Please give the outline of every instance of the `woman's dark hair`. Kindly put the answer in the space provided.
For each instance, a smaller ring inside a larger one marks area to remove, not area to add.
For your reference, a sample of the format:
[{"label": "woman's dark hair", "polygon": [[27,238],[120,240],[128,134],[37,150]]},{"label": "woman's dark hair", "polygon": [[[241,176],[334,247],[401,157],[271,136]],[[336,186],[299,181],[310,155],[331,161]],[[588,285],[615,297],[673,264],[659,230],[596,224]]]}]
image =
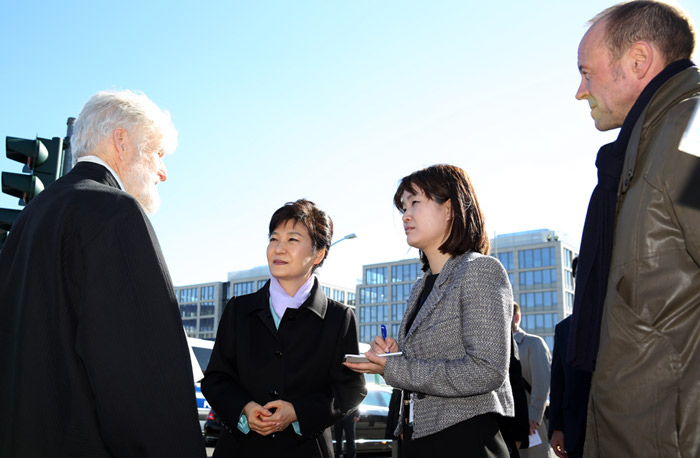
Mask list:
[{"label": "woman's dark hair", "polygon": [[[404,208],[402,197],[405,192],[415,194],[422,190],[426,197],[440,204],[451,201],[452,222],[448,239],[439,247],[440,252],[454,256],[462,254],[468,251],[474,251],[486,255],[490,252],[490,242],[485,229],[484,219],[473,186],[466,172],[458,167],[440,163],[415,172],[401,179],[397,190],[394,196],[394,205],[403,214]],[[427,256],[421,251],[422,270],[426,272],[429,267]]]},{"label": "woman's dark hair", "polygon": [[300,199],[294,202],[288,202],[273,214],[269,224],[269,236],[276,228],[290,220],[299,223],[303,223],[309,233],[314,250],[318,251],[325,248],[325,254],[323,259],[318,265],[314,266],[314,270],[318,267],[322,265],[327,256],[330,249],[333,232],[333,224],[331,218],[311,201],[304,199]]}]

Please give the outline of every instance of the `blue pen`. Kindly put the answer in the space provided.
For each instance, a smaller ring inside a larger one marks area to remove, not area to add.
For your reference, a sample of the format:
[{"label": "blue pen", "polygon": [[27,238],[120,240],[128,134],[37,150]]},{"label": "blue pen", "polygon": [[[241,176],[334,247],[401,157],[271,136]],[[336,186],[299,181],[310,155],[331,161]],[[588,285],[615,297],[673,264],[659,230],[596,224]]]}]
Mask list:
[{"label": "blue pen", "polygon": [[[386,325],[382,324],[380,327],[381,329],[381,333],[384,340],[386,341],[387,337],[387,330]],[[386,352],[389,353],[389,351]]]}]

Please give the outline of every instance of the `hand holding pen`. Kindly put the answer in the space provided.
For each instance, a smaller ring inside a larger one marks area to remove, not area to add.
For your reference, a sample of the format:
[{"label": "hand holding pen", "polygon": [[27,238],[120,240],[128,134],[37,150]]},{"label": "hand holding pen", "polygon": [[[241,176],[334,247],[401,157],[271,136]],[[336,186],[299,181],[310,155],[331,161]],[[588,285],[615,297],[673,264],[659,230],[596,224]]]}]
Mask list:
[{"label": "hand holding pen", "polygon": [[[343,364],[350,369],[357,372],[383,375],[387,357],[396,356],[400,355],[398,344],[393,338],[387,336],[386,326],[382,324],[381,328],[382,336],[377,336],[374,341],[370,344],[371,349],[365,355],[369,361],[367,362],[356,363],[344,362]],[[377,355],[382,355],[386,357],[381,357]]]},{"label": "hand holding pen", "polygon": [[381,327],[381,337],[377,336],[371,344],[371,351],[378,355],[382,353],[394,353],[399,351],[398,343],[391,337],[387,337],[387,330],[386,326],[382,324]]}]

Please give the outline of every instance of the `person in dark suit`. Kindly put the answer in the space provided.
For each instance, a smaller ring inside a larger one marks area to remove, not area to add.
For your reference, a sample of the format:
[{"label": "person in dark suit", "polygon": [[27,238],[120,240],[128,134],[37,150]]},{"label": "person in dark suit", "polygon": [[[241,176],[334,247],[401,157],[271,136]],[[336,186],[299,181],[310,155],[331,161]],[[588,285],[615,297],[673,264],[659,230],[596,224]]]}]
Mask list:
[{"label": "person in dark suit", "polygon": [[[549,428],[550,432],[550,444],[555,454],[560,458],[578,458],[582,456],[585,434],[588,404],[592,373],[575,369],[567,360],[569,335],[571,320],[570,315],[555,326],[554,345],[551,375]],[[572,260],[573,277],[576,276],[578,257]]]},{"label": "person in dark suit", "polygon": [[[402,179],[394,196],[395,206],[401,213],[408,244],[419,249],[425,275],[414,284],[397,339],[377,337],[367,355],[369,363],[344,363],[359,372],[382,374],[389,385],[404,389],[400,424],[395,434],[404,434],[405,457],[456,456],[508,457],[508,450],[499,429],[498,415],[514,416],[513,397],[508,377],[511,337],[510,325],[513,303],[512,290],[505,270],[497,259],[487,256],[490,246],[482,215],[471,181],[462,169],[449,165],[435,165],[416,172]],[[378,353],[403,351],[400,356],[378,357]]]},{"label": "person in dark suit", "polygon": [[158,242],[144,211],[155,211],[158,203],[157,183],[168,178],[162,157],[173,150],[178,138],[169,116],[144,95],[125,91],[98,93],[87,102],[77,119],[71,143],[78,161],[74,168],[31,201],[17,218],[0,256],[0,407],[4,419],[0,424],[0,457],[184,457],[205,457],[205,450],[198,421],[191,362],[173,288]]},{"label": "person in dark suit", "polygon": [[224,310],[213,351],[202,384],[202,392],[218,415],[223,427],[214,455],[218,457],[264,457],[332,458],[333,452],[330,427],[343,418],[362,401],[367,392],[363,376],[352,371],[342,365],[345,354],[357,354],[359,349],[355,316],[352,309],[326,297],[312,272],[324,262],[330,248],[333,230],[332,220],[310,201],[304,199],[286,204],[274,213],[269,225],[269,243],[266,252],[271,279],[257,292],[231,299]]},{"label": "person in dark suit", "polygon": [[551,377],[550,400],[550,412],[549,427],[551,431],[551,446],[557,456],[561,458],[577,458],[582,456],[585,434],[588,401],[591,382],[591,373],[577,370],[567,363],[566,359],[571,317],[569,316],[556,325],[555,332]]},{"label": "person in dark suit", "polygon": [[[360,418],[360,413],[358,408],[334,425],[335,443],[335,458],[340,458],[341,456],[345,458],[356,458],[356,424]],[[343,455],[343,436],[345,436],[345,452]]]}]

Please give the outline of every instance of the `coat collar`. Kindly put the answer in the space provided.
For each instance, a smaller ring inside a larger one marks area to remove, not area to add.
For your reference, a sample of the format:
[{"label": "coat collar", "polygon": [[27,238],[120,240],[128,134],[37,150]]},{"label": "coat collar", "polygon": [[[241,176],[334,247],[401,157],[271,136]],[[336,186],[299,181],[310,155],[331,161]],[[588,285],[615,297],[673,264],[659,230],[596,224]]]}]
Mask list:
[{"label": "coat collar", "polygon": [[[300,306],[298,310],[307,309],[311,311],[321,319],[324,319],[328,306],[328,299],[320,287],[317,277],[314,281],[314,285],[307,300]],[[254,305],[251,311],[269,311],[269,299],[270,295],[269,291],[270,285],[270,281],[268,280],[263,287],[258,291],[258,295]],[[285,314],[289,311],[294,311],[294,309],[288,309]]]},{"label": "coat collar", "polygon": [[116,179],[106,167],[96,163],[83,161],[76,164],[72,169],[70,173],[73,173],[94,181],[117,189],[121,189]]},{"label": "coat collar", "polygon": [[624,175],[621,180],[618,195],[626,193],[630,186],[634,175],[636,162],[638,158],[639,146],[642,139],[642,132],[648,131],[649,126],[655,123],[668,112],[668,108],[677,104],[681,101],[694,95],[700,93],[700,70],[689,61],[678,61],[666,68],[673,70],[672,66],[690,63],[690,67],[679,71],[663,82],[660,88],[653,93],[650,100],[638,118],[630,137],[626,150],[625,159],[623,170]]}]

